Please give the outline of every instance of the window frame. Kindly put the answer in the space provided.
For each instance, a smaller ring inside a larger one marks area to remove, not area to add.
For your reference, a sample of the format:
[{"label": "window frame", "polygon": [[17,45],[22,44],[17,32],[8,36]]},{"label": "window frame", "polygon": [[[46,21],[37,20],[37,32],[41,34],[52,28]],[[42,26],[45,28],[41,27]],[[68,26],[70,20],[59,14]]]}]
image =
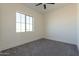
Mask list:
[{"label": "window frame", "polygon": [[[30,17],[32,17],[32,24],[31,25],[32,25],[32,31],[30,31],[30,28],[29,28],[29,31],[27,31],[27,28],[26,28],[26,30],[25,30],[26,32],[33,32],[34,31],[34,20],[33,20],[33,16],[30,16],[30,15],[25,15]],[[25,24],[29,24],[29,27],[30,27],[30,22],[29,23],[25,23]],[[27,26],[26,27],[27,27]]]},{"label": "window frame", "polygon": [[[22,13],[16,12],[17,13],[21,14],[25,15],[25,19],[24,17],[25,21],[25,24],[24,22],[25,27],[24,32],[32,32],[34,31],[34,23],[33,16],[27,15]],[[32,30],[30,31],[30,18],[29,21],[29,30],[27,31],[27,27],[26,29],[27,25],[26,20],[27,22],[26,16],[29,16],[29,18],[32,17],[32,25],[31,23],[32,27]],[[21,23],[22,18],[21,20],[21,15],[20,16],[20,22],[17,22],[17,17],[16,20],[16,24],[19,23],[20,23],[20,31],[18,32],[16,28],[16,33],[19,33],[23,31],[21,31],[21,27],[22,21]],[[17,24],[16,27],[17,29]],[[17,15],[16,14],[16,16],[17,16]]]}]

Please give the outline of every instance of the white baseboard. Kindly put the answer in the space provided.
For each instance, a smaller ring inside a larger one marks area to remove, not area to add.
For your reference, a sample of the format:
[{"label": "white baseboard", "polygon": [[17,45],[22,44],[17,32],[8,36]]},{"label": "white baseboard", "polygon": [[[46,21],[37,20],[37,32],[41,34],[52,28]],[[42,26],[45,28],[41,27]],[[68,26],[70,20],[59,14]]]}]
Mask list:
[{"label": "white baseboard", "polygon": [[50,40],[58,41],[61,42],[70,44],[77,45],[77,43],[70,42],[66,41],[62,40],[64,41],[57,39],[56,39],[52,37],[44,37]]},{"label": "white baseboard", "polygon": [[[23,42],[16,44],[18,45],[13,45],[7,46],[7,49],[6,47],[2,48],[0,46],[0,51],[5,50],[11,48],[22,45],[33,41],[38,40],[42,38],[45,38],[43,37],[36,37],[38,38],[31,39],[28,41]],[[77,45],[77,44],[71,42],[61,41],[63,40],[59,40],[52,38],[48,37],[44,37],[47,39],[57,41],[65,43]]]},{"label": "white baseboard", "polygon": [[41,39],[43,37],[39,37],[32,39],[28,41],[26,41],[22,43],[18,43],[17,45],[12,45],[6,47],[8,48],[5,47],[1,48],[0,46],[0,51],[2,51],[8,49],[19,46],[30,42]]}]

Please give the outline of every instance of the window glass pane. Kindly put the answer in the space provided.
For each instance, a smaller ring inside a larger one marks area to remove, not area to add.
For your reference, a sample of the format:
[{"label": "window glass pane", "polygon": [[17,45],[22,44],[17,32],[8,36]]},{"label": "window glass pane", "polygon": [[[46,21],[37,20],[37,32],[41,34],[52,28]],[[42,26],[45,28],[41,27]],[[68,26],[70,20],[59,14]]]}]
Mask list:
[{"label": "window glass pane", "polygon": [[20,22],[20,13],[16,13],[16,22]]},{"label": "window glass pane", "polygon": [[29,31],[29,29],[25,30],[28,31]]},{"label": "window glass pane", "polygon": [[25,32],[25,24],[22,24],[21,22],[21,32]]},{"label": "window glass pane", "polygon": [[16,23],[16,32],[20,32],[20,23]]},{"label": "window glass pane", "polygon": [[30,27],[30,25],[28,24],[26,24],[26,31],[29,31]]},{"label": "window glass pane", "polygon": [[25,15],[23,14],[21,14],[21,23],[25,23]]},{"label": "window glass pane", "polygon": [[27,23],[31,22],[28,20],[30,19],[29,16],[26,16],[26,23]]},{"label": "window glass pane", "polygon": [[26,17],[26,31],[32,31],[32,20],[33,22],[32,17],[28,16],[26,16]]},{"label": "window glass pane", "polygon": [[[25,27],[26,29],[26,31],[32,31],[33,29],[32,30],[33,23],[32,25],[33,21],[33,18],[31,16],[25,16],[24,14],[16,13],[16,32],[25,32]],[[26,19],[24,18],[26,17]],[[26,20],[26,24],[25,23]],[[26,27],[24,26],[26,25]]]},{"label": "window glass pane", "polygon": [[30,17],[30,24],[32,24],[32,17]]},{"label": "window glass pane", "polygon": [[30,30],[28,31],[32,31],[32,24],[30,24]]},{"label": "window glass pane", "polygon": [[25,32],[25,29],[21,29],[21,32]]}]

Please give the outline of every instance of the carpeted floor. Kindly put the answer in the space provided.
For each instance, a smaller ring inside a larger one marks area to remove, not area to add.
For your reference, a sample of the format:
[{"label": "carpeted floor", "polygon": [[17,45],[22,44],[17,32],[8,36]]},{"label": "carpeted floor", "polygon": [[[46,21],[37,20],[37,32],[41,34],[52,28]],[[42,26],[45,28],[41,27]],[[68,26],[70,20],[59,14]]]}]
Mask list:
[{"label": "carpeted floor", "polygon": [[46,39],[39,39],[41,40],[34,41],[20,46],[9,49],[5,50],[1,52],[0,53],[1,56],[77,56],[78,55],[78,51],[76,46],[74,45],[64,43],[56,41],[54,41]]}]

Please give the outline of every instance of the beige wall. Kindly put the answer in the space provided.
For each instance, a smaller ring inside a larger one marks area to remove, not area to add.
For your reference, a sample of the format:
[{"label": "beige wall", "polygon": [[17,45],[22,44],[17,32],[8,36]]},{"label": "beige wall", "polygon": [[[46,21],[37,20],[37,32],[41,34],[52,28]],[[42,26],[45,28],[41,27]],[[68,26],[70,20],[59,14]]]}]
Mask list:
[{"label": "beige wall", "polygon": [[59,41],[67,43],[76,44],[77,43],[76,34],[76,17],[77,11],[76,4],[72,4],[67,6],[54,10],[56,11],[51,11],[51,12],[45,15],[46,20],[45,18],[46,22],[46,38],[53,40]]},{"label": "beige wall", "polygon": [[77,4],[77,32],[76,30],[77,34],[77,41],[78,51],[79,49],[79,4]]},{"label": "beige wall", "polygon": [[[41,14],[34,11],[28,8],[21,4],[0,4],[1,8],[0,9],[2,13],[0,13],[2,19],[0,19],[1,24],[2,22],[0,29],[2,34],[0,36],[3,38],[0,38],[0,50],[2,50],[13,47],[19,45],[32,41],[38,39],[42,38],[44,34],[43,31],[44,33],[43,26],[43,18]],[[24,13],[28,15],[32,15],[34,18],[34,32],[19,33],[16,33],[16,12],[19,12]]]},{"label": "beige wall", "polygon": [[[64,42],[66,43],[77,44],[79,48],[79,44],[76,43],[79,43],[78,36],[79,35],[78,31],[79,29],[78,22],[77,23],[77,32],[76,29],[76,18],[77,18],[77,22],[79,18],[79,17],[77,17],[77,6],[78,5],[74,4],[67,6],[57,9],[54,11],[50,11],[50,13],[48,13],[45,15],[43,15],[37,12],[32,10],[21,4],[0,4],[1,8],[0,6],[0,50],[3,50],[8,48],[15,47],[15,46],[23,44],[28,42],[33,41],[35,40],[43,37],[53,40]],[[34,18],[34,24],[35,22],[34,26],[35,24],[34,29],[35,29],[34,32],[18,33],[16,33],[16,12],[24,13],[28,15],[32,15]]]},{"label": "beige wall", "polygon": [[[1,40],[1,5],[0,7],[0,42]],[[1,42],[0,45],[1,47]]]}]

